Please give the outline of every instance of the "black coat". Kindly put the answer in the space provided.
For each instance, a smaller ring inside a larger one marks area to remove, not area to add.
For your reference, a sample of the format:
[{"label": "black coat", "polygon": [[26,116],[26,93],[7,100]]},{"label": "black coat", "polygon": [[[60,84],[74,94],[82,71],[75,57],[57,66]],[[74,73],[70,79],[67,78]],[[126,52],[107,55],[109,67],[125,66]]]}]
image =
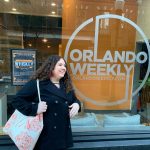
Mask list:
[{"label": "black coat", "polygon": [[[65,90],[63,83],[61,83],[60,88],[57,88],[50,80],[46,80],[44,81],[40,81],[40,90],[41,100],[46,102],[48,106],[47,111],[43,114],[44,126],[44,127],[41,134],[35,147],[35,150],[48,150],[65,149],[65,148],[73,146],[72,134],[71,129],[69,113],[69,108],[68,106],[75,102],[79,104],[80,106],[80,102],[77,99],[73,91],[66,93]],[[35,116],[37,111],[38,105],[38,97],[36,84],[36,80],[31,80],[17,93],[12,104],[14,107],[24,114],[30,116]]]}]

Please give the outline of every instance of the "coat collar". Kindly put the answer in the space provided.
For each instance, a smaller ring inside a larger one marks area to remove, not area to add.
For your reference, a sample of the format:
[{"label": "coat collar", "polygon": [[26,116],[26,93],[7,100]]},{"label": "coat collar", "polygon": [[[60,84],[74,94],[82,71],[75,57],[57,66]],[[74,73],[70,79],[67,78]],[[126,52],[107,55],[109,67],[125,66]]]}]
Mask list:
[{"label": "coat collar", "polygon": [[42,83],[40,84],[43,84],[44,82],[45,86],[46,90],[47,90],[52,93],[52,94],[60,97],[64,99],[67,99],[67,96],[65,92],[65,88],[62,82],[60,82],[60,89],[55,86],[50,80],[44,80],[46,81],[41,81]]}]

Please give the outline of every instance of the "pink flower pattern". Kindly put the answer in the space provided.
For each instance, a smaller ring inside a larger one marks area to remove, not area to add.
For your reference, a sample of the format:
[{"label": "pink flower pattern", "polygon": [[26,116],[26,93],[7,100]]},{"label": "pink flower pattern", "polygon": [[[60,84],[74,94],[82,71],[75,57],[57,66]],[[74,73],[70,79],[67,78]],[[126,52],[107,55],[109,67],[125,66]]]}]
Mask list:
[{"label": "pink flower pattern", "polygon": [[[16,113],[12,115],[5,125],[3,129],[4,132],[8,134],[15,143],[19,149],[20,150],[29,150],[33,149],[42,130],[43,126],[43,114],[35,116],[35,117],[17,117],[18,112],[16,112]],[[36,134],[31,134],[34,133],[29,131],[34,131],[35,133]],[[16,132],[14,131],[18,129],[18,131]],[[25,122],[25,127],[24,125]]]},{"label": "pink flower pattern", "polygon": [[[38,115],[33,119],[28,119],[27,124],[26,125],[27,129],[34,131],[41,131],[42,126],[42,121],[40,117],[40,115]],[[41,124],[39,123],[40,121],[41,123]]]},{"label": "pink flower pattern", "polygon": [[10,128],[12,126],[10,125],[14,123],[12,122],[16,121],[14,120],[17,119],[17,116],[14,112],[7,122],[5,126],[5,128]]},{"label": "pink flower pattern", "polygon": [[19,150],[29,150],[31,146],[33,141],[32,137],[27,134],[27,132],[23,132],[25,133],[22,133],[16,136],[16,144],[19,148]]},{"label": "pink flower pattern", "polygon": [[13,113],[11,117],[14,121],[17,117],[17,114],[15,113]]},{"label": "pink flower pattern", "polygon": [[5,126],[5,128],[10,128],[11,127],[11,123],[9,122],[7,122]]}]

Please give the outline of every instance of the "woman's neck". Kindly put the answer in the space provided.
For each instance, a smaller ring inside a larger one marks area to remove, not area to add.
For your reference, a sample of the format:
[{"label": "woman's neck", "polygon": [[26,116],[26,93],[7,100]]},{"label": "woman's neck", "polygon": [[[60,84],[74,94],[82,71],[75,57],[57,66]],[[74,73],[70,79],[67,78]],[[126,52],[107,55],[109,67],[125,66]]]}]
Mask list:
[{"label": "woman's neck", "polygon": [[59,83],[59,79],[52,77],[50,79],[52,83]]}]

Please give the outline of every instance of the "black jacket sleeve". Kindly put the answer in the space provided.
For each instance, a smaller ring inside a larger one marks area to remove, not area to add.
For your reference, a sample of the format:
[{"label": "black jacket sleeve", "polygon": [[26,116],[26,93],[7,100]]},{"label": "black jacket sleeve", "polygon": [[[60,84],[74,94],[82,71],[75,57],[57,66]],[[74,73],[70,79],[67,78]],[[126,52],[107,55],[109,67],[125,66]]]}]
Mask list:
[{"label": "black jacket sleeve", "polygon": [[72,100],[73,103],[78,103],[79,105],[79,111],[78,112],[82,111],[81,110],[81,104],[79,100],[77,98],[74,91],[72,91],[72,98],[73,102]]},{"label": "black jacket sleeve", "polygon": [[[32,80],[30,81],[24,85],[24,87],[18,92],[14,98],[14,100],[12,102],[12,106],[16,109],[18,110],[25,115],[30,116],[35,116],[37,114],[38,102],[38,94],[37,89],[36,80]],[[37,101],[36,99],[37,97]]]}]

